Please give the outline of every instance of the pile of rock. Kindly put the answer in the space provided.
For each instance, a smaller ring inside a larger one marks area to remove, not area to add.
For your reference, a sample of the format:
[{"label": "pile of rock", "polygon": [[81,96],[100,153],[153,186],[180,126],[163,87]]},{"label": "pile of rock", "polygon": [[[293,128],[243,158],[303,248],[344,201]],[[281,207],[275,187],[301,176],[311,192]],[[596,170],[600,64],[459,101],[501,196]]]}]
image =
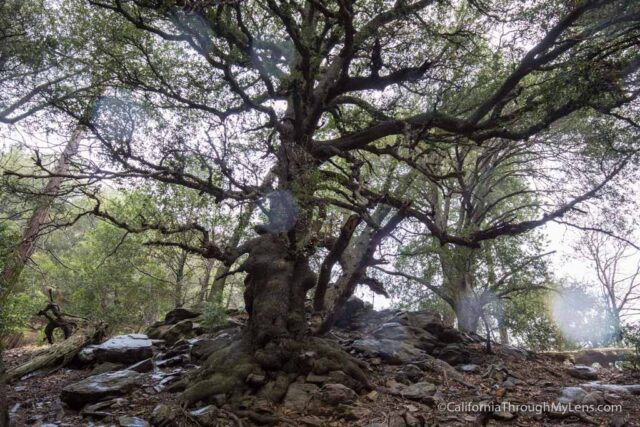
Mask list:
[{"label": "pile of rock", "polygon": [[[204,329],[196,322],[201,314],[180,308],[167,313],[164,321],[152,325],[147,334],[132,334],[115,336],[100,344],[85,347],[76,355],[77,363],[84,367],[93,367],[89,376],[78,382],[68,385],[62,390],[61,399],[71,409],[82,409],[82,414],[92,418],[102,418],[110,415],[106,408],[116,406],[119,398],[137,389],[144,389],[152,393],[159,392],[180,378],[186,372],[198,366],[191,363],[191,354],[194,344],[202,340],[187,338],[204,333]],[[202,352],[201,344],[195,351],[199,356]],[[134,421],[128,419],[121,422],[130,423]]]},{"label": "pile of rock", "polygon": [[177,308],[167,313],[164,321],[156,322],[148,328],[147,334],[150,338],[155,339],[163,340],[166,344],[171,345],[181,339],[194,337],[205,333],[205,329],[202,325],[201,320],[201,314],[184,308]]},{"label": "pile of rock", "polygon": [[439,315],[427,311],[407,312],[396,310],[375,311],[352,296],[346,307],[353,307],[353,311],[344,311],[336,324],[349,333],[351,337],[358,336],[347,345],[354,351],[372,357],[376,357],[388,364],[403,364],[420,362],[431,356],[436,357],[452,365],[466,364],[470,359],[470,354],[466,348],[467,344],[480,341],[480,337],[462,333],[451,327],[445,325]]},{"label": "pile of rock", "polygon": [[[199,313],[180,308],[169,312],[163,321],[153,324],[144,334],[131,334],[114,337],[101,344],[87,347],[78,354],[78,359],[86,366],[94,366],[90,376],[63,389],[61,399],[68,407],[81,410],[82,415],[95,419],[105,418],[117,413],[125,395],[134,391],[143,397],[166,390],[177,391],[182,383],[177,381],[216,351],[239,339],[243,322],[232,318],[214,330],[204,330]],[[443,324],[438,315],[427,311],[409,312],[394,310],[376,311],[358,299],[351,298],[342,312],[333,335],[343,348],[359,358],[364,365],[390,365],[396,374],[384,385],[387,393],[413,401],[413,405],[433,405],[441,398],[440,384],[434,372],[465,385],[463,373],[479,373],[479,367],[468,347],[482,340],[479,336],[465,334]],[[339,416],[347,421],[366,418],[372,401],[376,401],[378,390],[362,394],[361,386],[338,367],[332,367],[324,373],[312,373],[294,379],[283,391],[283,407],[304,417]],[[222,416],[225,400],[223,395],[218,402],[215,398],[209,405],[193,409],[190,415],[204,423]],[[169,425],[178,412],[165,405],[158,405],[150,418],[152,424]],[[273,415],[272,406],[260,401],[260,395],[252,396],[251,410],[266,420]],[[110,419],[124,425],[147,425],[145,420],[114,416]],[[250,374],[246,381],[260,389],[267,382],[264,375]],[[406,426],[419,425],[410,411],[402,417]],[[504,383],[514,379],[504,374]]]},{"label": "pile of rock", "polygon": [[98,345],[87,346],[78,353],[77,357],[84,366],[94,366],[90,376],[76,383],[71,384],[62,389],[61,400],[74,409],[79,409],[87,404],[94,403],[109,398],[121,396],[126,394],[143,383],[144,373],[149,372],[153,369],[153,357],[155,348],[160,342],[149,339],[145,334],[128,334],[114,337]]}]

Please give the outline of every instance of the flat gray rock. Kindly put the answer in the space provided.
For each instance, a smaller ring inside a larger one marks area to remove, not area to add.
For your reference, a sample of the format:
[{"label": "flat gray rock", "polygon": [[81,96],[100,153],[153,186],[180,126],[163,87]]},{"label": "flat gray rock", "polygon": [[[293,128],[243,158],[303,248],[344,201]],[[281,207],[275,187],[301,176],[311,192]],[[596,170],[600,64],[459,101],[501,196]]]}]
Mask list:
[{"label": "flat gray rock", "polygon": [[572,404],[581,402],[583,398],[588,394],[583,388],[577,387],[564,387],[561,392],[561,396],[558,398],[558,402],[562,404]]},{"label": "flat gray rock", "polygon": [[436,386],[434,384],[427,382],[419,382],[400,389],[400,395],[406,398],[414,400],[421,401],[425,403],[429,403],[433,401],[433,396],[436,390]]},{"label": "flat gray rock", "polygon": [[354,341],[352,347],[357,350],[377,356],[383,359],[388,363],[393,364],[404,364],[419,361],[425,358],[425,353],[419,349],[406,342],[387,339],[375,339],[369,338]]},{"label": "flat gray rock", "polygon": [[574,378],[590,380],[594,380],[598,378],[598,374],[596,369],[585,365],[576,365],[567,369],[567,373]]},{"label": "flat gray rock", "polygon": [[78,382],[69,385],[63,388],[60,399],[70,407],[76,409],[81,407],[88,403],[94,403],[109,397],[124,395],[142,383],[143,374],[129,370],[122,370],[120,371],[110,372],[88,377]]},{"label": "flat gray rock", "polygon": [[149,358],[153,355],[153,341],[143,334],[129,334],[114,337],[98,345],[87,346],[78,353],[78,358],[85,363],[89,363],[94,361],[103,362],[130,364]]},{"label": "flat gray rock", "polygon": [[640,384],[629,384],[625,385],[617,384],[603,384],[596,382],[590,382],[592,383],[581,384],[581,386],[589,390],[594,390],[622,395],[626,395],[631,394],[636,395],[640,395]]},{"label": "flat gray rock", "polygon": [[146,421],[145,420],[138,417],[128,416],[122,416],[118,418],[118,420],[119,426],[124,427],[150,427],[150,424]]},{"label": "flat gray rock", "polygon": [[475,373],[479,371],[480,369],[479,365],[473,364],[463,364],[458,367],[459,370],[465,373]]},{"label": "flat gray rock", "polygon": [[355,402],[357,400],[358,396],[356,392],[350,388],[342,384],[325,384],[320,391],[320,399],[327,403],[332,405],[336,405],[341,403],[346,404]]}]

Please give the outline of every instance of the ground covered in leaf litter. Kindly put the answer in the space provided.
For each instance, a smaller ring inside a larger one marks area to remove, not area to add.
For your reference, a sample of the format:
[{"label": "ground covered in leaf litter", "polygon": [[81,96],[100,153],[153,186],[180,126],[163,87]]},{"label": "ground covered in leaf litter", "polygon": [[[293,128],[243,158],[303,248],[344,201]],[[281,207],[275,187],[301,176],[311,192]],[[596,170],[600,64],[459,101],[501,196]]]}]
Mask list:
[{"label": "ground covered in leaf litter", "polygon": [[[640,425],[640,388],[595,389],[584,384],[640,384],[640,374],[609,368],[600,368],[576,374],[573,365],[545,355],[538,355],[504,346],[493,345],[493,354],[487,354],[484,343],[477,337],[471,337],[441,326],[436,327],[422,316],[413,317],[398,311],[375,312],[361,306],[343,320],[329,338],[337,341],[367,367],[374,390],[357,395],[345,393],[346,387],[336,384],[335,378],[312,377],[301,378],[291,385],[283,403],[278,405],[254,400],[250,413],[230,408],[221,401],[214,406],[184,409],[175,404],[176,393],[171,391],[170,383],[198,367],[198,354],[205,346],[192,343],[213,342],[223,334],[233,338],[244,316],[237,316],[227,329],[211,332],[179,327],[184,337],[165,335],[174,345],[161,345],[155,350],[153,371],[145,374],[142,383],[128,394],[88,405],[80,410],[70,409],[60,398],[62,389],[91,375],[95,366],[83,369],[60,369],[46,376],[32,376],[11,384],[8,396],[12,425],[79,426],[209,425],[232,426],[259,425],[256,419],[247,413],[267,415],[258,421],[287,426],[346,426],[393,427],[477,425],[596,425],[629,426]],[[32,346],[9,350],[4,356],[9,368],[22,363],[44,349]],[[190,338],[188,357],[175,350],[184,347],[184,338]],[[563,400],[578,405],[561,410],[557,403]],[[179,363],[163,363],[162,360],[178,360]]]}]

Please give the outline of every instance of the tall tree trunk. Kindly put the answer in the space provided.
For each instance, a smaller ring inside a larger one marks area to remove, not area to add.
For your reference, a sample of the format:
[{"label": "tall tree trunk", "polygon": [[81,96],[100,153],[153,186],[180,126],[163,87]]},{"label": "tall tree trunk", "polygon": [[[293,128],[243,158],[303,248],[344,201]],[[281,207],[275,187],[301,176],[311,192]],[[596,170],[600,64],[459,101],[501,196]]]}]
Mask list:
[{"label": "tall tree trunk", "polygon": [[[64,179],[63,175],[67,173],[71,159],[77,154],[84,130],[84,126],[78,124],[73,131],[53,171],[54,175],[49,180],[37,202],[35,209],[25,227],[21,241],[8,258],[4,268],[0,273],[0,311],[5,307],[7,300],[13,291],[28,260],[35,250],[37,241],[42,228],[46,221],[51,207],[55,199],[58,195]],[[3,360],[3,349],[0,342],[0,396],[6,396],[5,372]],[[6,398],[0,398],[0,427],[8,426],[9,421]],[[85,117],[93,111],[92,105],[84,111]],[[4,326],[0,323],[0,337]]]},{"label": "tall tree trunk", "polygon": [[184,273],[188,256],[187,250],[181,250],[175,272],[174,300],[175,307],[181,307],[184,303]]},{"label": "tall tree trunk", "polygon": [[209,286],[209,282],[211,277],[211,273],[216,259],[210,258],[204,260],[204,270],[202,275],[200,278],[200,287],[199,292],[197,298],[196,305],[199,306],[207,299],[207,293]]},{"label": "tall tree trunk", "polygon": [[461,294],[455,299],[454,308],[456,314],[458,326],[458,330],[471,333],[476,332],[477,330],[480,318],[480,314],[475,300],[467,295]]},{"label": "tall tree trunk", "polygon": [[449,250],[443,248],[440,258],[444,279],[444,287],[452,302],[452,307],[456,314],[458,329],[465,332],[476,332],[480,320],[481,310],[473,290],[474,280],[473,273],[471,268],[472,262],[471,258],[473,249],[463,249],[456,247]]},{"label": "tall tree trunk", "polygon": [[500,344],[507,345],[509,345],[509,338],[508,331],[506,326],[501,319],[500,321],[499,319],[499,332]]},{"label": "tall tree trunk", "polygon": [[28,260],[35,250],[37,241],[43,226],[46,222],[51,207],[60,190],[64,178],[60,176],[67,173],[70,161],[77,153],[80,141],[84,130],[82,126],[78,125],[71,136],[53,171],[54,176],[50,178],[37,202],[34,212],[25,227],[21,241],[9,257],[5,266],[0,275],[0,307],[4,306],[9,295],[15,287],[22,272]]}]

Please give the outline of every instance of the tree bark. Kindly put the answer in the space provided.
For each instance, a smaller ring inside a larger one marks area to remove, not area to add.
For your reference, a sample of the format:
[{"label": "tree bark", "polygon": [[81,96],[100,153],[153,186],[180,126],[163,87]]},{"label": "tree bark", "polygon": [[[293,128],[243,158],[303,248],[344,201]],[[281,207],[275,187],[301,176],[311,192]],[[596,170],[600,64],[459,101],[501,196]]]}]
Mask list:
[{"label": "tree bark", "polygon": [[210,258],[208,259],[204,259],[204,270],[202,275],[200,278],[200,287],[196,303],[197,306],[200,306],[207,298],[207,293],[209,286],[209,282],[211,277],[211,273],[216,259]]},{"label": "tree bark", "polygon": [[463,331],[461,332],[475,333],[477,330],[480,318],[480,314],[477,305],[473,299],[465,295],[461,295],[455,300],[455,304],[454,308],[456,313],[458,326],[458,330]]},{"label": "tree bark", "polygon": [[439,256],[443,274],[443,286],[446,292],[450,297],[450,305],[456,314],[458,329],[465,332],[476,332],[480,320],[482,308],[477,300],[474,290],[474,274],[472,264],[472,259],[473,249],[469,248],[450,248],[443,247]]},{"label": "tree bark", "polygon": [[174,298],[174,304],[176,308],[183,306],[184,302],[184,273],[188,256],[188,252],[185,250],[181,250],[177,260],[177,263],[175,271]]},{"label": "tree bark", "polygon": [[507,345],[509,345],[509,339],[507,327],[504,325],[502,321],[500,321],[499,328],[499,332],[500,344]]},{"label": "tree bark", "polygon": [[[4,349],[0,347],[0,396],[8,396],[8,387],[6,381],[6,375],[3,357],[4,353]],[[2,398],[0,401],[0,427],[9,427],[8,403],[8,399]]]},{"label": "tree bark", "polygon": [[[226,265],[222,264],[216,269],[214,276],[214,280],[206,300],[212,303],[216,303],[222,306],[224,289],[229,275],[230,267]],[[238,247],[243,234],[247,227],[253,213],[256,208],[256,202],[251,202],[240,216],[237,224],[228,242],[227,247],[234,249]],[[272,169],[265,177],[260,187],[265,190],[272,184],[275,178],[275,174]]]},{"label": "tree bark", "polygon": [[79,145],[84,129],[79,124],[74,131],[57,163],[52,176],[45,187],[38,201],[35,209],[24,230],[22,239],[8,259],[4,269],[0,273],[0,307],[4,305],[9,295],[15,287],[22,272],[28,260],[35,250],[37,241],[43,225],[46,223],[48,214],[53,203],[60,190],[64,179],[62,175],[66,174],[71,160],[78,152]]},{"label": "tree bark", "polygon": [[307,332],[304,303],[307,291],[315,284],[315,275],[308,266],[308,259],[290,255],[285,241],[286,237],[276,234],[265,234],[258,239],[243,267],[247,273],[244,296],[246,310],[249,315],[248,329],[253,348],[261,348],[271,341],[285,339],[301,340]]}]

